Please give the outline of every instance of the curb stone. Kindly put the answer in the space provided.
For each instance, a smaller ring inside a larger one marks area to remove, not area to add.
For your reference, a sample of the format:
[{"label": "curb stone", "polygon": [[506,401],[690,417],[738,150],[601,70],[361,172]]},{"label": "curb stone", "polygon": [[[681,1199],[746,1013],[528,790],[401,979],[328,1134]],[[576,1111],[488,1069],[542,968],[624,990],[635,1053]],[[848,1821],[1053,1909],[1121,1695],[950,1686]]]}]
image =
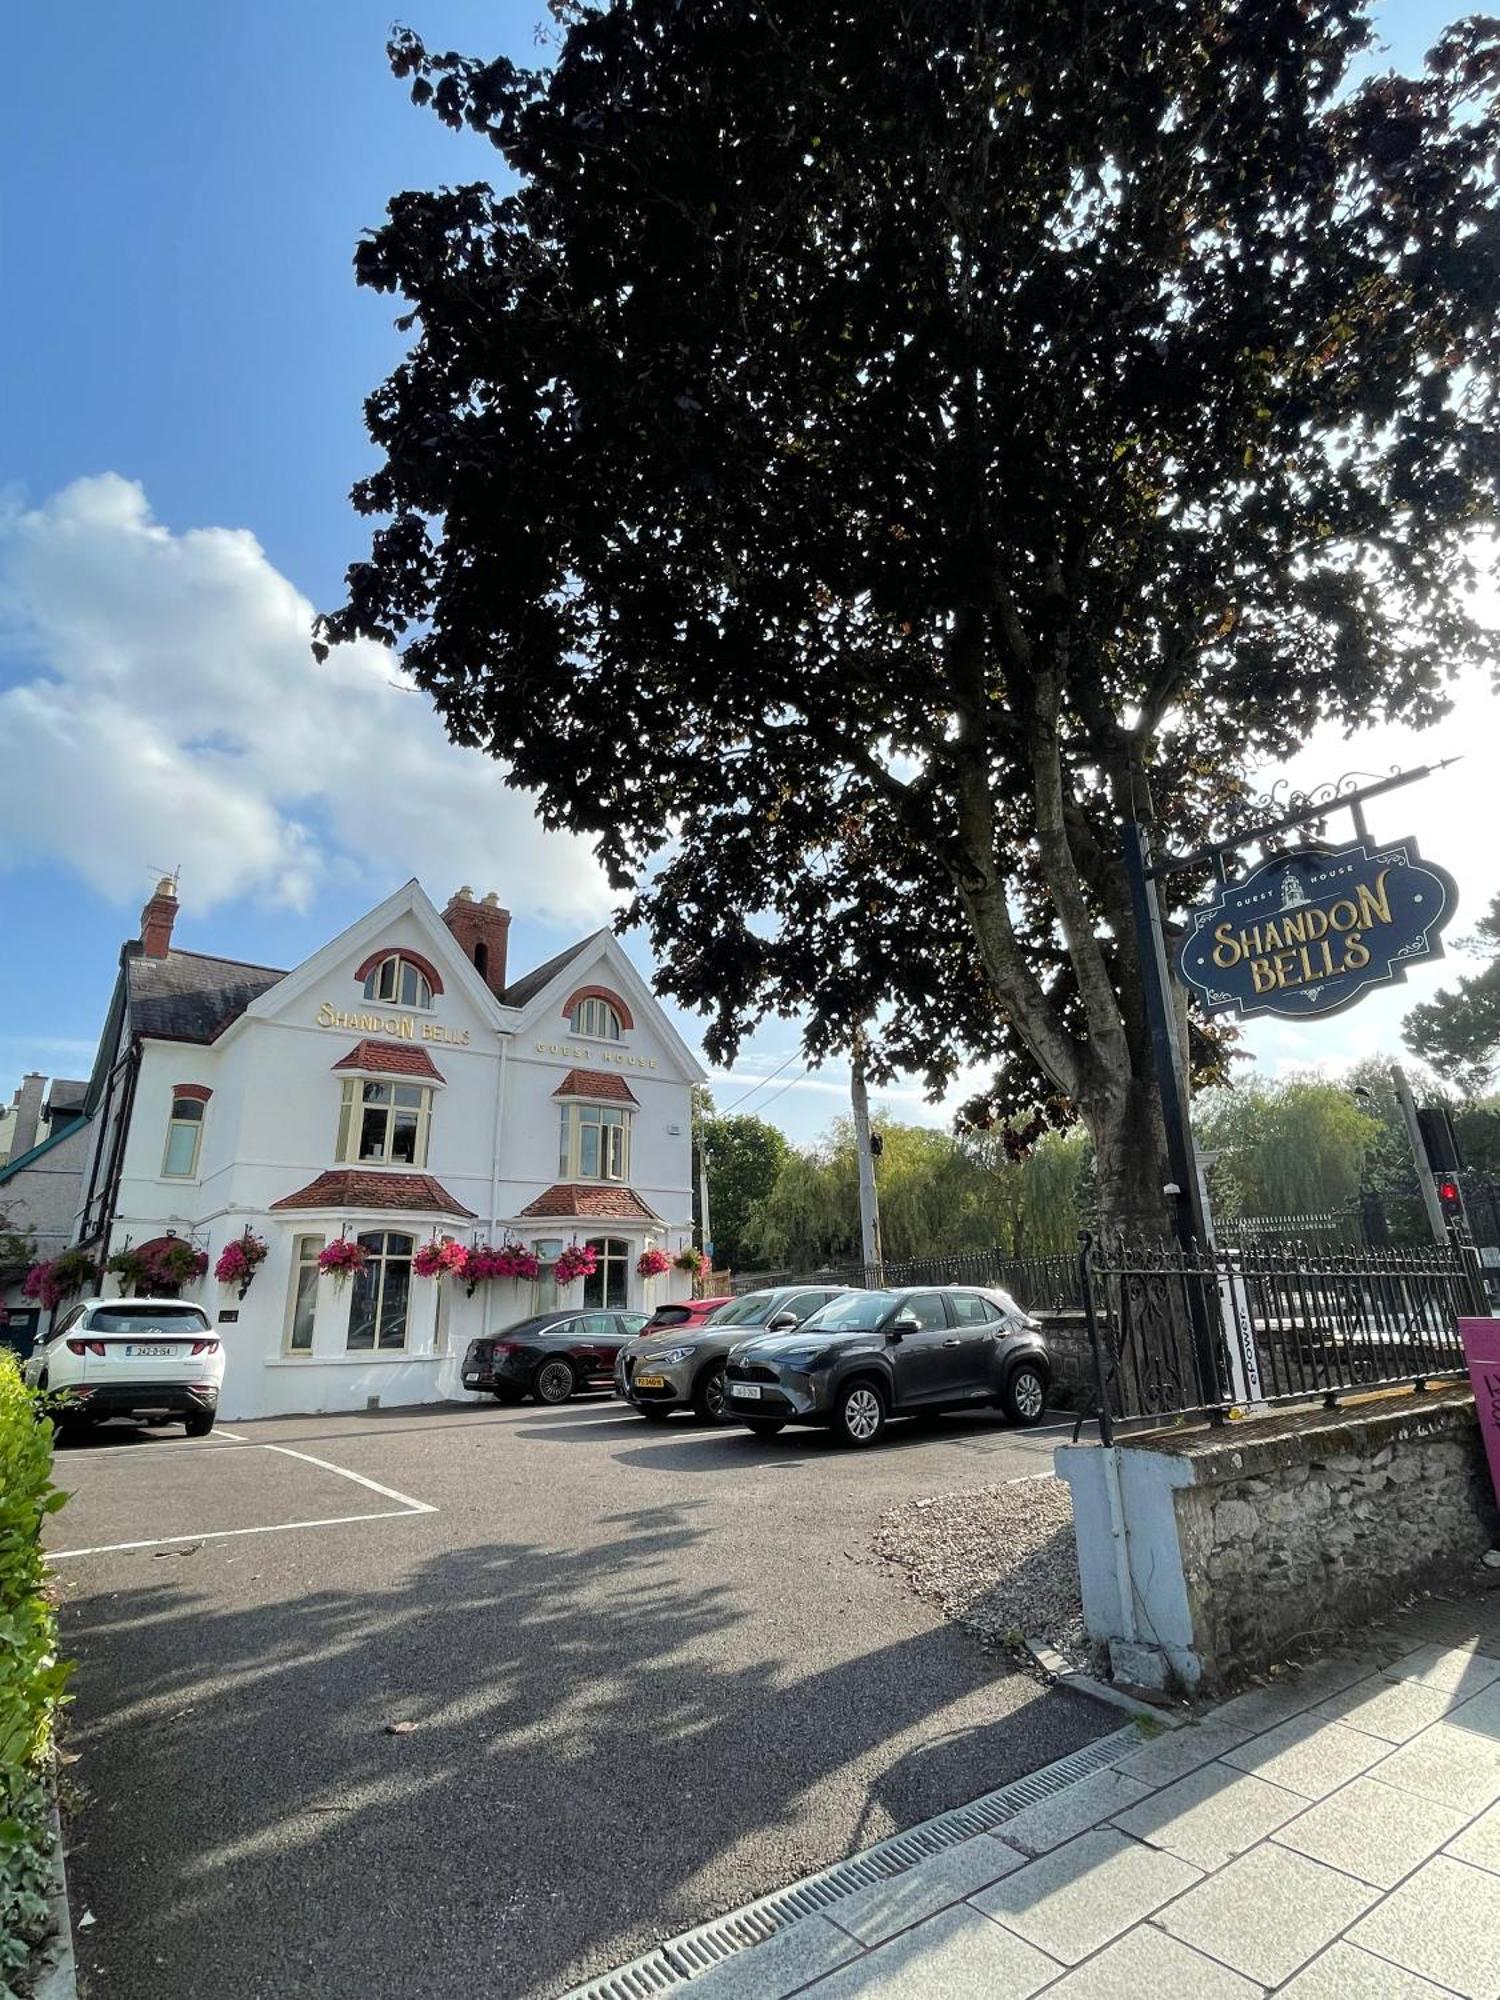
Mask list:
[{"label": "curb stone", "polygon": [[1072,1691],[1151,1722],[1164,1730],[1174,1730],[1184,1726],[1191,1717],[1147,1702],[1071,1667],[1065,1656],[1040,1639],[1025,1639],[1023,1643],[1028,1655],[1045,1676],[1049,1684]]},{"label": "curb stone", "polygon": [[63,1840],[58,1806],[54,1795],[49,1812],[51,1840],[51,1882],[49,1904],[55,1932],[41,1951],[33,1981],[34,2000],[77,2000],[76,1962],[68,1898]]}]

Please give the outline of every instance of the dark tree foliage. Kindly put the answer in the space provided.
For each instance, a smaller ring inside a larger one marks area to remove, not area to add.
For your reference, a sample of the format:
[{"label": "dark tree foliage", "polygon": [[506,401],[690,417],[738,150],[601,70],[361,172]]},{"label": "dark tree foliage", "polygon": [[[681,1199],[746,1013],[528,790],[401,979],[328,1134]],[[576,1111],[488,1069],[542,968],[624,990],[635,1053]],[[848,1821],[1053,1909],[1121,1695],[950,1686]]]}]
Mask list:
[{"label": "dark tree foliage", "polygon": [[1469,1091],[1481,1090],[1491,1079],[1500,1060],[1500,899],[1498,895],[1478,924],[1476,937],[1465,942],[1465,949],[1489,951],[1492,961],[1474,976],[1458,978],[1456,988],[1442,988],[1433,1001],[1416,1005],[1403,1021],[1403,1037],[1409,1049],[1445,1079]]},{"label": "dark tree foliage", "polygon": [[780,1129],[751,1113],[716,1115],[711,1110],[702,1122],[701,1139],[708,1166],[711,1232],[716,1269],[737,1269],[746,1259],[746,1224],[753,1208],[768,1196],[792,1147]]},{"label": "dark tree foliage", "polygon": [[1444,677],[1495,654],[1467,610],[1473,534],[1493,517],[1500,446],[1494,415],[1500,239],[1495,180],[1500,22],[1472,19],[1442,33],[1421,75],[1345,84],[1371,29],[1361,0],[621,0],[566,9],[554,66],[539,72],[393,41],[393,67],[447,124],[488,134],[519,182],[401,194],[356,258],[359,281],[408,300],[412,352],[366,407],[382,464],[353,497],[379,525],[320,641],[372,636],[396,646],[457,740],[494,754],[552,824],[588,832],[654,946],[666,990],[709,1015],[708,1048],[720,1060],[764,1013],[804,1010],[815,1058],[878,1015],[871,1070],[914,1069],[940,1089],[966,1057],[996,1062],[995,1111],[1024,1118],[1048,1099],[1082,1115],[1098,1148],[1100,1205],[1117,1220],[1158,1217],[1162,1143],[1117,833],[1135,773],[1148,775],[1164,841],[1194,844],[1244,815],[1247,772],[1323,722],[1440,715]]}]

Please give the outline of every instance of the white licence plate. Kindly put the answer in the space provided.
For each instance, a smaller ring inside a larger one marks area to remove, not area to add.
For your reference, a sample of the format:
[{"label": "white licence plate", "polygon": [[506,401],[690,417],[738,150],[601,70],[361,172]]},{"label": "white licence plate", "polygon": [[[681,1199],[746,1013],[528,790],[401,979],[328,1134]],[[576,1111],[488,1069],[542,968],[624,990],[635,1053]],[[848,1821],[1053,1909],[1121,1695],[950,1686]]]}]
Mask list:
[{"label": "white licence plate", "polygon": [[729,1385],[731,1394],[739,1398],[760,1399],[763,1391],[759,1385],[734,1382]]},{"label": "white licence plate", "polygon": [[178,1349],[175,1344],[152,1343],[127,1343],[125,1347],[126,1359],[177,1359]]}]

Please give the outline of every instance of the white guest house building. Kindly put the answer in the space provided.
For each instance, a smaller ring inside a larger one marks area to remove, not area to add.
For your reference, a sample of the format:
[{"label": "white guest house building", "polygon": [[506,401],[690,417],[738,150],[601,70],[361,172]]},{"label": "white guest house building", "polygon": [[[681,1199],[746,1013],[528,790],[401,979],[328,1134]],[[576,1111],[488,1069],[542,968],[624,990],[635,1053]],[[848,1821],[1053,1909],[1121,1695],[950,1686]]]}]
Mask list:
[{"label": "white guest house building", "polygon": [[[515,981],[507,977],[508,912],[461,888],[441,914],[414,880],[290,972],[173,948],[176,890],[165,880],[144,908],[140,939],[126,944],[89,1094],[91,1140],[74,1240],[100,1259],[176,1236],[207,1254],[208,1274],[184,1288],[217,1318],[227,1357],[220,1412],[232,1418],[423,1403],[462,1395],[457,1370],[469,1338],[555,1304],[647,1308],[691,1289],[679,1270],[643,1279],[636,1265],[650,1248],[674,1255],[691,1243],[691,1089],[704,1073],[610,932],[595,933]],[[415,1275],[413,1254],[441,1239],[534,1251],[541,1275],[478,1284]],[[245,1237],[266,1250],[246,1289],[213,1275],[222,1250]],[[341,1236],[361,1246],[364,1267],[344,1277],[320,1271],[319,1256]],[[551,1267],[569,1244],[593,1247],[595,1271],[560,1288]]]}]

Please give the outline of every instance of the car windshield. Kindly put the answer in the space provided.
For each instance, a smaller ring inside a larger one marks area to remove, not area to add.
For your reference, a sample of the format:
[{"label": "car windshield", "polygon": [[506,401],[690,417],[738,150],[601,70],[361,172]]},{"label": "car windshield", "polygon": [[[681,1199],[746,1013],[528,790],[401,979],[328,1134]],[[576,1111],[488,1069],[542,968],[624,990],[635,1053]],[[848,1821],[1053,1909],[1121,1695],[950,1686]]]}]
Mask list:
[{"label": "car windshield", "polygon": [[208,1321],[201,1309],[190,1305],[175,1307],[168,1305],[135,1308],[123,1304],[93,1311],[88,1321],[89,1329],[100,1332],[167,1333],[197,1332],[207,1329]]},{"label": "car windshield", "polygon": [[777,1299],[783,1295],[773,1291],[749,1293],[716,1310],[710,1317],[709,1323],[716,1326],[762,1324],[772,1316]]},{"label": "car windshield", "polygon": [[881,1291],[869,1292],[850,1292],[832,1301],[810,1317],[799,1331],[839,1328],[854,1330],[872,1330],[881,1324],[897,1303],[892,1294]]}]

